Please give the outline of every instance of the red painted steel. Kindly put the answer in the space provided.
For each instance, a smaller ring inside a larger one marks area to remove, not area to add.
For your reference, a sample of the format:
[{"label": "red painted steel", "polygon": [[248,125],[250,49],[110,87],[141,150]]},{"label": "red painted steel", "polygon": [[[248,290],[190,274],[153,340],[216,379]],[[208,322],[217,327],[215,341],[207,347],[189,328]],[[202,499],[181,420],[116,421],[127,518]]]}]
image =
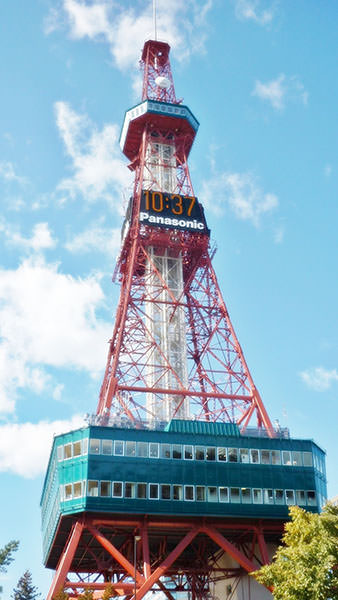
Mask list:
[{"label": "red painted steel", "polygon": [[[125,152],[132,162],[128,167],[135,172],[134,188],[117,268],[121,291],[97,411],[98,421],[104,425],[124,416],[137,426],[157,418],[146,402],[147,393],[155,397],[157,407],[169,397],[180,398],[169,418],[176,418],[184,401],[189,398],[191,418],[196,419],[237,423],[243,433],[254,417],[258,428],[265,429],[270,438],[276,434],[251,375],[224,302],[213,267],[208,232],[158,227],[141,223],[139,217],[143,188],[160,190],[160,182],[148,168],[147,157],[154,143],[173,147],[176,179],[175,195],[194,196],[187,160],[195,135],[193,128],[172,115],[163,118],[147,113],[131,127],[126,139]],[[74,525],[70,538],[63,551],[47,600],[51,600],[63,585],[75,599],[83,589],[91,589],[99,599],[107,585],[111,585],[116,595],[125,595],[127,599],[141,600],[148,591],[160,588],[170,600],[173,591],[190,590],[192,599],[201,600],[208,591],[209,582],[253,571],[268,560],[266,540],[280,538],[282,523],[247,521],[236,519],[202,519],[169,517],[119,516],[91,517],[87,514],[83,517],[74,517]],[[171,320],[179,310],[184,312],[186,335],[187,381],[178,373],[145,318],[147,306],[166,306]],[[144,70],[143,99],[156,100],[178,107],[170,65],[168,44],[157,41],[147,41],[143,49],[142,64]],[[160,255],[166,252],[173,258],[181,257],[183,286],[179,295],[174,294],[154,262],[152,248]],[[220,568],[217,561],[227,552],[240,567]],[[133,555],[133,541],[136,534],[141,536],[142,542],[137,548],[137,556]],[[166,372],[172,387],[163,387],[160,383]],[[161,362],[152,365],[149,358],[155,351]],[[149,386],[149,369],[153,369],[155,383]],[[244,545],[251,544],[250,559]],[[260,558],[255,555],[257,542]],[[164,170],[168,165],[157,163]]]}]

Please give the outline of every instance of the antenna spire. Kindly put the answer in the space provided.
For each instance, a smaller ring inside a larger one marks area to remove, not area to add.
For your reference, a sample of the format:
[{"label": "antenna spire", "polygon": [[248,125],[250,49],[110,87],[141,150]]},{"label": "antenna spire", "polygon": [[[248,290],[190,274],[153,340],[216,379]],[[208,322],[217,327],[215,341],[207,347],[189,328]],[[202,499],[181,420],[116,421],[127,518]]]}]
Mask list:
[{"label": "antenna spire", "polygon": [[154,40],[157,41],[157,21],[156,4],[156,0],[153,0],[153,14],[154,32]]}]

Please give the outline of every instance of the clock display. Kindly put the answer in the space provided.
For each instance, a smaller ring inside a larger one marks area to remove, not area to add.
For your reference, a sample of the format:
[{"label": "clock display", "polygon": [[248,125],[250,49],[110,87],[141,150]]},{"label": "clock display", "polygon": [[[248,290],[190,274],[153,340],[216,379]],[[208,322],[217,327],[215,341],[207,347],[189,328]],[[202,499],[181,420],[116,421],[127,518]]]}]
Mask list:
[{"label": "clock display", "polygon": [[205,219],[203,209],[196,196],[185,196],[178,194],[171,194],[164,192],[148,190],[142,190],[140,213],[140,222],[154,226],[166,227],[180,229],[203,232],[209,235],[209,231]]}]

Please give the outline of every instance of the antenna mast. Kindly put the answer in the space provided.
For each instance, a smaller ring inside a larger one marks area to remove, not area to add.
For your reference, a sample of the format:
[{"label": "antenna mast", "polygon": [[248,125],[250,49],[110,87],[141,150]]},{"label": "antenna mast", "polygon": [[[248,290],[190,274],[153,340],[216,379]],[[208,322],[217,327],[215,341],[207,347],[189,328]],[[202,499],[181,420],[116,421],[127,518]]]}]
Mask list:
[{"label": "antenna mast", "polygon": [[153,0],[153,14],[154,32],[154,40],[157,41],[157,21],[156,4],[156,0]]}]

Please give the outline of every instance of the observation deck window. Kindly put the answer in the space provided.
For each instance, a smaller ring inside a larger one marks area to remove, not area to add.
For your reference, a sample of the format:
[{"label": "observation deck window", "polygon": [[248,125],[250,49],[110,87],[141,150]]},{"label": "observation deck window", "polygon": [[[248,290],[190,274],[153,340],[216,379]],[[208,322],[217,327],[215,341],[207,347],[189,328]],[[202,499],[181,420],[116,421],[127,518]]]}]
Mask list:
[{"label": "observation deck window", "polygon": [[306,505],[306,500],[305,491],[299,490],[297,490],[296,493],[296,504],[299,505]]},{"label": "observation deck window", "polygon": [[78,498],[82,496],[82,482],[80,481],[78,482],[74,482],[73,487],[73,496],[74,498]]},{"label": "observation deck window", "polygon": [[111,495],[111,482],[109,481],[101,481],[100,484],[100,496],[103,497],[110,497]]},{"label": "observation deck window", "polygon": [[113,443],[112,445],[112,440],[102,440],[102,454],[107,455],[112,455],[112,449]]},{"label": "observation deck window", "polygon": [[233,503],[240,503],[240,489],[236,487],[231,487],[230,490],[230,501]]},{"label": "observation deck window", "polygon": [[125,449],[126,455],[126,456],[130,456],[135,457],[136,455],[136,442],[134,441],[126,441]]},{"label": "observation deck window", "polygon": [[184,488],[184,494],[185,500],[190,501],[194,501],[194,486],[190,485],[185,485]]},{"label": "observation deck window", "polygon": [[253,449],[251,449],[250,452],[250,462],[253,464],[259,464],[260,460],[259,454],[259,450]]},{"label": "observation deck window", "polygon": [[171,459],[171,445],[169,444],[161,444],[161,458]]},{"label": "observation deck window", "polygon": [[170,484],[162,484],[160,485],[161,499],[164,500],[170,500],[171,498],[171,488]]},{"label": "observation deck window", "polygon": [[261,464],[270,464],[270,451],[268,450],[261,450]]},{"label": "observation deck window", "polygon": [[303,462],[304,466],[308,467],[312,467],[313,465],[312,453],[310,452],[303,452]]},{"label": "observation deck window", "polygon": [[222,502],[229,502],[229,492],[227,487],[219,487],[219,501]]},{"label": "observation deck window", "polygon": [[184,448],[184,458],[187,460],[192,460],[193,458],[193,446],[191,445],[185,445]]},{"label": "observation deck window", "polygon": [[218,500],[217,487],[213,486],[208,486],[207,491],[207,497],[209,502],[217,502]]},{"label": "observation deck window", "polygon": [[249,504],[251,504],[252,500],[251,499],[251,489],[249,488],[241,488],[241,491],[242,503]]},{"label": "observation deck window", "polygon": [[196,486],[196,501],[204,501],[206,500],[205,487],[206,486]]},{"label": "observation deck window", "polygon": [[290,466],[292,465],[291,454],[291,452],[289,451],[283,451],[282,454],[283,465]]},{"label": "observation deck window", "polygon": [[173,500],[183,500],[183,486],[181,485],[173,485]]},{"label": "observation deck window", "polygon": [[295,494],[293,490],[286,490],[285,493],[286,504],[289,505],[294,505],[295,503]]},{"label": "observation deck window", "polygon": [[92,454],[100,454],[100,440],[98,439],[91,438],[89,444],[89,453]]},{"label": "observation deck window", "polygon": [[71,443],[64,445],[64,459],[68,459],[72,458],[72,445]]},{"label": "observation deck window", "polygon": [[206,456],[206,460],[211,461],[215,461],[216,459],[216,448],[214,447],[207,447]]},{"label": "observation deck window", "polygon": [[271,489],[265,489],[264,488],[263,493],[264,504],[274,504],[274,497],[273,490]]},{"label": "observation deck window", "polygon": [[145,483],[138,483],[137,486],[137,498],[142,499],[146,499],[147,497],[147,484]]},{"label": "observation deck window", "polygon": [[125,497],[128,498],[135,498],[136,496],[136,484],[132,482],[126,482],[125,485]]},{"label": "observation deck window", "polygon": [[149,457],[152,458],[158,458],[159,456],[159,444],[157,443],[150,443],[149,446]]},{"label": "observation deck window", "polygon": [[218,461],[225,462],[227,461],[227,452],[225,447],[218,447],[217,452],[217,457]]},{"label": "observation deck window", "polygon": [[316,493],[313,491],[308,491],[307,494],[307,505],[312,506],[316,506]]},{"label": "observation deck window", "polygon": [[278,505],[284,504],[284,491],[279,489],[278,489],[276,490],[275,491],[275,504]]},{"label": "observation deck window", "polygon": [[152,499],[156,499],[156,501],[159,497],[159,485],[154,483],[150,483],[149,486],[149,498]]},{"label": "observation deck window", "polygon": [[137,445],[137,456],[145,458],[148,457],[148,443],[146,442],[138,442]]},{"label": "observation deck window", "polygon": [[249,450],[245,448],[241,448],[240,451],[240,462],[243,463],[249,463]]},{"label": "observation deck window", "polygon": [[293,451],[292,456],[293,460],[292,462],[293,466],[302,466],[302,459],[301,452],[297,451]]},{"label": "observation deck window", "polygon": [[121,456],[125,455],[124,454],[124,446],[123,441],[117,440],[115,440],[114,443],[114,455]]},{"label": "observation deck window", "polygon": [[274,465],[280,465],[281,463],[281,454],[279,450],[272,450],[271,453],[271,464]]},{"label": "observation deck window", "polygon": [[174,444],[173,447],[173,459],[181,459],[182,457],[182,446],[177,444]]},{"label": "observation deck window", "polygon": [[228,461],[231,462],[238,462],[238,449],[236,448],[228,448]]},{"label": "observation deck window", "polygon": [[263,500],[262,491],[263,490],[254,488],[252,491],[252,496],[254,505],[255,504],[259,504],[263,503]]},{"label": "observation deck window", "polygon": [[123,486],[122,482],[113,481],[113,491],[112,493],[113,497],[120,498],[122,497],[123,493]]},{"label": "observation deck window", "polygon": [[73,455],[74,457],[79,456],[82,454],[82,445],[81,440],[78,441],[73,443]]},{"label": "observation deck window", "polygon": [[195,459],[198,460],[204,460],[205,458],[205,448],[202,446],[196,446],[195,449]]},{"label": "observation deck window", "polygon": [[88,480],[87,489],[87,495],[93,497],[98,497],[98,491],[99,489],[97,480]]}]

